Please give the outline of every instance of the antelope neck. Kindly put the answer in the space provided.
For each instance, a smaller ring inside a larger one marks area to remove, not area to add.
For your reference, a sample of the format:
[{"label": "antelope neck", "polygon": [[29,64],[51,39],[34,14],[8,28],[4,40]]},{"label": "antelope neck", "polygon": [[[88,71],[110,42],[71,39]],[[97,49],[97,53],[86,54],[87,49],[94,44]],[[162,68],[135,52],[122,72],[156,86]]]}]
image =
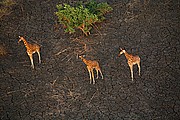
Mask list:
[{"label": "antelope neck", "polygon": [[85,58],[82,58],[82,60],[87,66],[88,62]]},{"label": "antelope neck", "polygon": [[26,48],[30,47],[28,46],[28,42],[24,39],[22,39]]},{"label": "antelope neck", "polygon": [[124,52],[126,58],[129,59],[130,57],[130,56],[125,50],[125,54]]}]

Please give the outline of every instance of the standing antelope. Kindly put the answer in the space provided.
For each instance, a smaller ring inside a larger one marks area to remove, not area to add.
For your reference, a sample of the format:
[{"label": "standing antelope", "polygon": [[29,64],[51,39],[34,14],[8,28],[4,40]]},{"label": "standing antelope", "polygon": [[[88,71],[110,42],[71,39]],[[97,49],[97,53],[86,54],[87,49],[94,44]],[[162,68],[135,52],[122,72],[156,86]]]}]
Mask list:
[{"label": "standing antelope", "polygon": [[120,53],[117,55],[119,56],[124,53],[127,60],[128,60],[128,64],[130,68],[132,81],[133,81],[133,65],[137,64],[139,69],[139,77],[140,75],[140,57],[138,56],[133,56],[132,54],[128,54],[124,49],[120,48]]},{"label": "standing antelope", "polygon": [[79,56],[80,59],[87,65],[87,69],[89,73],[90,81],[90,85],[92,82],[92,78],[93,80],[93,84],[95,84],[94,76],[93,69],[95,69],[97,73],[97,80],[98,78],[98,73],[99,71],[103,80],[103,75],[100,68],[99,63],[97,61],[87,60],[82,56]]},{"label": "standing antelope", "polygon": [[19,36],[20,40],[19,38],[18,44],[20,41],[23,41],[25,46],[27,50],[28,51],[26,51],[30,59],[31,63],[31,66],[34,70],[33,56],[33,54],[37,52],[39,57],[39,63],[41,63],[40,50],[40,46],[36,44],[31,44],[27,42],[24,38],[24,37]]}]

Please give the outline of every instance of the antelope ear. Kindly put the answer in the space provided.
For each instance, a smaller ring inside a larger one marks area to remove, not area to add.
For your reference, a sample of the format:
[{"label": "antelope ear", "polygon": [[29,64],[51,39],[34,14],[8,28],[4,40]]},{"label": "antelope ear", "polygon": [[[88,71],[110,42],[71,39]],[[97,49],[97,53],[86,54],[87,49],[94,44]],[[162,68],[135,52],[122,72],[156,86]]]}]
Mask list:
[{"label": "antelope ear", "polygon": [[85,55],[82,55],[82,57],[85,57]]},{"label": "antelope ear", "polygon": [[120,50],[123,50],[121,47]]},{"label": "antelope ear", "polygon": [[21,38],[21,36],[18,37]]}]

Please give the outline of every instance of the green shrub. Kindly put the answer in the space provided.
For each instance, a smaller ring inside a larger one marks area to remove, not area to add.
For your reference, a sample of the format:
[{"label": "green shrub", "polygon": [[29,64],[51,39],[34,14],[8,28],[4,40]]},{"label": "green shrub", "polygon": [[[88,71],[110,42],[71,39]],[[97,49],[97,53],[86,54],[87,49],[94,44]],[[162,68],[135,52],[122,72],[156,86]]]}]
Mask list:
[{"label": "green shrub", "polygon": [[59,22],[59,23],[64,25],[65,31],[66,32],[70,33],[74,33],[76,29],[80,29],[87,37],[90,33],[91,28],[92,29],[93,24],[94,24],[97,22],[101,22],[105,19],[103,15],[108,12],[112,10],[112,8],[106,3],[99,3],[99,4],[94,1],[90,1],[83,5],[82,3],[81,3],[74,7],[67,4],[61,5],[63,4],[60,4],[56,6],[58,10],[55,14],[57,15]]},{"label": "green shrub", "polygon": [[86,4],[85,3],[85,7],[90,11],[90,13],[96,14],[98,17],[99,22],[101,22],[105,19],[104,14],[107,14],[105,13],[109,12],[113,10],[112,7],[111,7],[106,3],[98,3],[93,0],[91,1]]}]

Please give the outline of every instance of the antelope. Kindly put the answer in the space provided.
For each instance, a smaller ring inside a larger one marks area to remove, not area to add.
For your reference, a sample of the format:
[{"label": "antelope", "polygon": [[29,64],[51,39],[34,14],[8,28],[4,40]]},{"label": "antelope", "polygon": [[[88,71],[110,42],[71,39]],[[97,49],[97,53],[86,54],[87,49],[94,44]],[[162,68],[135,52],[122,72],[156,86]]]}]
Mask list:
[{"label": "antelope", "polygon": [[33,56],[33,54],[37,52],[39,59],[39,63],[41,63],[40,49],[40,46],[36,44],[31,44],[26,41],[24,37],[19,36],[20,39],[19,39],[18,43],[22,41],[23,41],[23,42],[25,46],[27,51],[26,51],[30,59],[31,63],[31,66],[34,70]]},{"label": "antelope", "polygon": [[128,54],[124,49],[120,48],[120,53],[117,55],[120,56],[122,54],[124,54],[128,62],[127,62],[130,68],[132,81],[133,81],[133,65],[136,65],[137,63],[139,70],[139,77],[140,75],[140,57],[136,55],[137,56],[131,55],[133,54]]},{"label": "antelope", "polygon": [[93,60],[88,60],[83,57],[84,56],[79,56],[80,59],[86,64],[88,72],[89,72],[90,82],[91,85],[92,81],[93,78],[93,84],[95,84],[94,75],[93,69],[94,70],[95,69],[97,73],[97,78],[95,79],[98,79],[98,72],[100,72],[102,80],[103,78],[103,74],[102,73],[98,62],[94,60],[92,61]]}]

